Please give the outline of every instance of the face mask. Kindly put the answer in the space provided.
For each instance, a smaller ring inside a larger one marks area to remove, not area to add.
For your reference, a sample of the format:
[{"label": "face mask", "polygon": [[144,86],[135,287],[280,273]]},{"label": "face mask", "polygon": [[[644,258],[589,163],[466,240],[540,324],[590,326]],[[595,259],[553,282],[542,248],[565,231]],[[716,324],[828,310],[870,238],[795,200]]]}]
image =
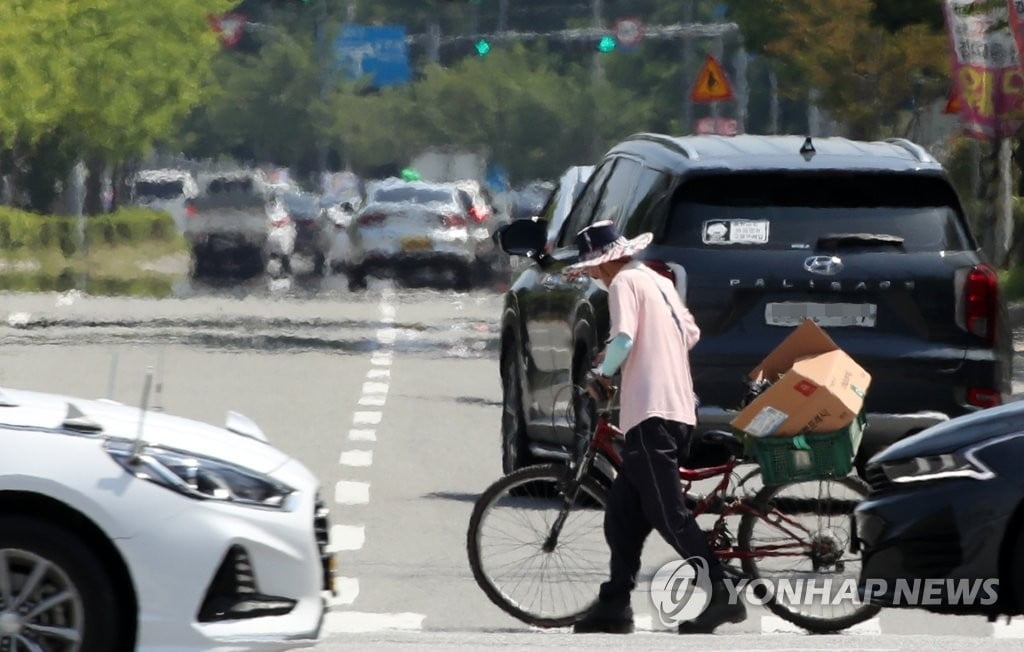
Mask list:
[{"label": "face mask", "polygon": [[608,289],[606,284],[601,280],[596,278],[592,278],[593,283],[599,288],[607,293]]}]

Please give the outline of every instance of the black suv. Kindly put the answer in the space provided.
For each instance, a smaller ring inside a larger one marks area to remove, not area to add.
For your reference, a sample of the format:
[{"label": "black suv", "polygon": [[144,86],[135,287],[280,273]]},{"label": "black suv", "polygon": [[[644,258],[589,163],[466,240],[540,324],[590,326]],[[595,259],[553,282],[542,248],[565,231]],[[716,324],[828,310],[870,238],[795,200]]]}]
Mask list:
[{"label": "black suv", "polygon": [[995,271],[985,263],[967,226],[962,206],[941,165],[920,147],[908,141],[858,142],[839,138],[815,139],[791,136],[682,137],[640,133],[617,145],[603,158],[558,233],[549,233],[543,219],[514,221],[497,236],[506,252],[531,260],[506,296],[501,321],[501,377],[503,385],[502,453],[506,472],[542,458],[566,459],[589,431],[592,406],[576,390],[608,336],[607,294],[588,279],[568,282],[560,272],[578,258],[573,236],[590,223],[612,219],[627,237],[653,231],[655,241],[639,258],[674,281],[703,333],[691,356],[701,428],[727,426],[744,398],[746,374],[804,318],[812,318],[874,377],[866,402],[868,425],[859,461],[897,440],[952,417],[1002,403],[1011,392],[1012,342]]}]

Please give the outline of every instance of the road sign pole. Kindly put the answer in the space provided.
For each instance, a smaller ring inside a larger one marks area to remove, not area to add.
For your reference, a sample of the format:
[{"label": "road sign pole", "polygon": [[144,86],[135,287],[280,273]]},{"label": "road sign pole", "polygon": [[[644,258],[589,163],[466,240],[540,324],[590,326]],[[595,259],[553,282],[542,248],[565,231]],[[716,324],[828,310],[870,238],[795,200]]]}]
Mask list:
[{"label": "road sign pole", "polygon": [[[712,49],[714,56],[717,61],[722,61],[723,44],[721,37],[714,38]],[[716,101],[711,104],[711,115],[714,120],[717,132],[720,115],[719,106],[719,102]]]}]

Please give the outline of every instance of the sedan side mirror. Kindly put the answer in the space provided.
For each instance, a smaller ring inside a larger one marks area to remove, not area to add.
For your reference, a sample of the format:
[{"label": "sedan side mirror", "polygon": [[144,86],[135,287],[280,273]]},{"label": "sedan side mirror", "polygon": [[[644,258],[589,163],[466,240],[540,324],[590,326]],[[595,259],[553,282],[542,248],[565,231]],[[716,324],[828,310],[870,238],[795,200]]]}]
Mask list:
[{"label": "sedan side mirror", "polygon": [[494,234],[495,241],[508,255],[535,258],[544,251],[547,233],[547,221],[535,217],[530,219],[515,220],[500,227]]}]

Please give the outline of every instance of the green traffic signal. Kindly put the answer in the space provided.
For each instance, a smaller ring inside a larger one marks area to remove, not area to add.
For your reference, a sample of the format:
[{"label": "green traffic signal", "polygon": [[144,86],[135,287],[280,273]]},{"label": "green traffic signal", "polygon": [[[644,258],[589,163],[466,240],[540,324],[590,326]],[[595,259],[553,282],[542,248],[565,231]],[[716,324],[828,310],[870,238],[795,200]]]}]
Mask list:
[{"label": "green traffic signal", "polygon": [[491,46],[489,42],[485,39],[480,39],[475,43],[475,48],[479,56],[482,57],[486,56],[491,50]]},{"label": "green traffic signal", "polygon": [[614,37],[606,35],[601,38],[597,46],[598,52],[607,53],[614,51],[617,47],[617,43]]}]

